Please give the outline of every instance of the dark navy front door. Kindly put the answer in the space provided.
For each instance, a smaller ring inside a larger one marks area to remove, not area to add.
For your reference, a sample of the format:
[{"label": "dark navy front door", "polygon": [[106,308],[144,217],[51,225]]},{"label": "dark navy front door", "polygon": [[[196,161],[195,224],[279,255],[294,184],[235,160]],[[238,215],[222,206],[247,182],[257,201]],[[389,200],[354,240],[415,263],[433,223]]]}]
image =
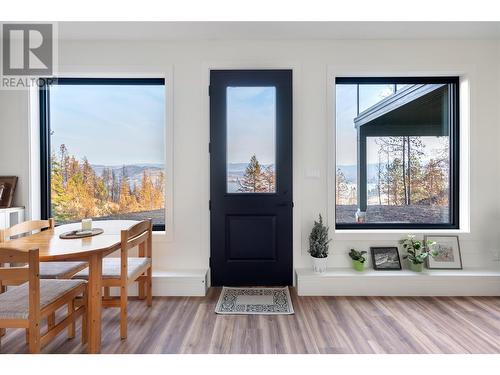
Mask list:
[{"label": "dark navy front door", "polygon": [[276,285],[292,285],[292,216],[293,206],[292,183],[292,70],[212,70],[210,77],[210,163],[211,266],[211,281],[213,286]]}]

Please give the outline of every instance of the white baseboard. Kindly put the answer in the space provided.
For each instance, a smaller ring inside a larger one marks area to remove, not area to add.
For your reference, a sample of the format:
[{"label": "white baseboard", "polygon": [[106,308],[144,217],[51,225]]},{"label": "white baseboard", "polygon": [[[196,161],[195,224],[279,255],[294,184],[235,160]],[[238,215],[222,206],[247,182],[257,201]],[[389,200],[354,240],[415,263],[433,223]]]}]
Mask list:
[{"label": "white baseboard", "polygon": [[[153,296],[205,296],[207,289],[207,269],[203,270],[198,270],[166,271],[153,271]],[[129,296],[137,296],[137,284],[135,283],[129,287]],[[111,295],[118,296],[118,288],[111,288]]]},{"label": "white baseboard", "polygon": [[500,270],[471,269],[467,270],[425,270],[421,273],[416,273],[408,270],[394,271],[382,271],[366,270],[360,273],[350,269],[328,269],[324,274],[314,274],[311,269],[296,269],[297,291],[299,296],[500,296]]}]

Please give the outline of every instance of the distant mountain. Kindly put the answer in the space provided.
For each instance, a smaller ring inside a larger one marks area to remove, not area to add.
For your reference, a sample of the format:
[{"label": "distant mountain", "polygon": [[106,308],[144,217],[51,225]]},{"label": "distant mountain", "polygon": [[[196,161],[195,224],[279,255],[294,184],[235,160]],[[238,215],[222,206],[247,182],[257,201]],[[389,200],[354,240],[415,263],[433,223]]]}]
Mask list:
[{"label": "distant mountain", "polygon": [[[228,171],[231,172],[238,173],[245,172],[246,169],[248,165],[248,163],[228,163]],[[272,164],[261,164],[261,166],[266,167],[267,167]]]},{"label": "distant mountain", "polygon": [[157,164],[149,163],[151,164],[143,163],[145,164],[140,164],[122,165],[118,166],[114,165],[113,166],[105,165],[91,165],[96,174],[101,176],[104,169],[110,169],[114,171],[121,173],[122,168],[125,167],[126,173],[129,175],[140,173],[145,170],[151,169],[152,170],[160,170],[165,168],[162,164]]},{"label": "distant mountain", "polygon": [[119,179],[122,173],[122,169],[125,168],[125,172],[129,180],[131,188],[134,184],[134,183],[138,186],[140,186],[142,180],[142,176],[145,170],[149,174],[154,182],[161,172],[164,171],[164,165],[160,164],[146,163],[142,164],[134,164],[121,166],[91,165],[94,171],[98,176],[102,176],[104,169],[111,169]]}]

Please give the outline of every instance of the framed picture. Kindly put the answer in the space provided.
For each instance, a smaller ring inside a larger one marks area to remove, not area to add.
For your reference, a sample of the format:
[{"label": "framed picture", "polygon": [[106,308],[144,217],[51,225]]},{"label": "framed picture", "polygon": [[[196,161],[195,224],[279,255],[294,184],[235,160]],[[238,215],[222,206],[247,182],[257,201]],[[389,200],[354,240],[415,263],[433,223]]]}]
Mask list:
[{"label": "framed picture", "polygon": [[374,270],[402,270],[399,254],[397,247],[370,247],[371,254],[372,258],[372,262]]},{"label": "framed picture", "polygon": [[434,249],[437,253],[437,255],[433,257],[431,256],[427,257],[427,268],[432,269],[463,269],[458,236],[446,236],[440,235],[438,236],[424,236],[424,242],[427,246],[428,241],[432,241],[435,242]]},{"label": "framed picture", "polygon": [[15,191],[18,177],[16,176],[0,176],[0,208],[9,208],[11,207]]}]

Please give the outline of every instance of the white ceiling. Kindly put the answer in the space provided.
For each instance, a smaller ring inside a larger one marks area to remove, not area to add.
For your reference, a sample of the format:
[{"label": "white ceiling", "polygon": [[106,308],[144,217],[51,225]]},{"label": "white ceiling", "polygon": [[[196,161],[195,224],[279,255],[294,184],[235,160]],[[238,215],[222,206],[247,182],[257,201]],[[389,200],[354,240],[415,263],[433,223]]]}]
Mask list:
[{"label": "white ceiling", "polygon": [[156,41],[167,40],[193,40],[197,39],[226,40],[270,39],[277,40],[316,39],[320,40],[331,39],[500,39],[500,22],[59,22],[59,38],[69,40],[152,40]]}]

